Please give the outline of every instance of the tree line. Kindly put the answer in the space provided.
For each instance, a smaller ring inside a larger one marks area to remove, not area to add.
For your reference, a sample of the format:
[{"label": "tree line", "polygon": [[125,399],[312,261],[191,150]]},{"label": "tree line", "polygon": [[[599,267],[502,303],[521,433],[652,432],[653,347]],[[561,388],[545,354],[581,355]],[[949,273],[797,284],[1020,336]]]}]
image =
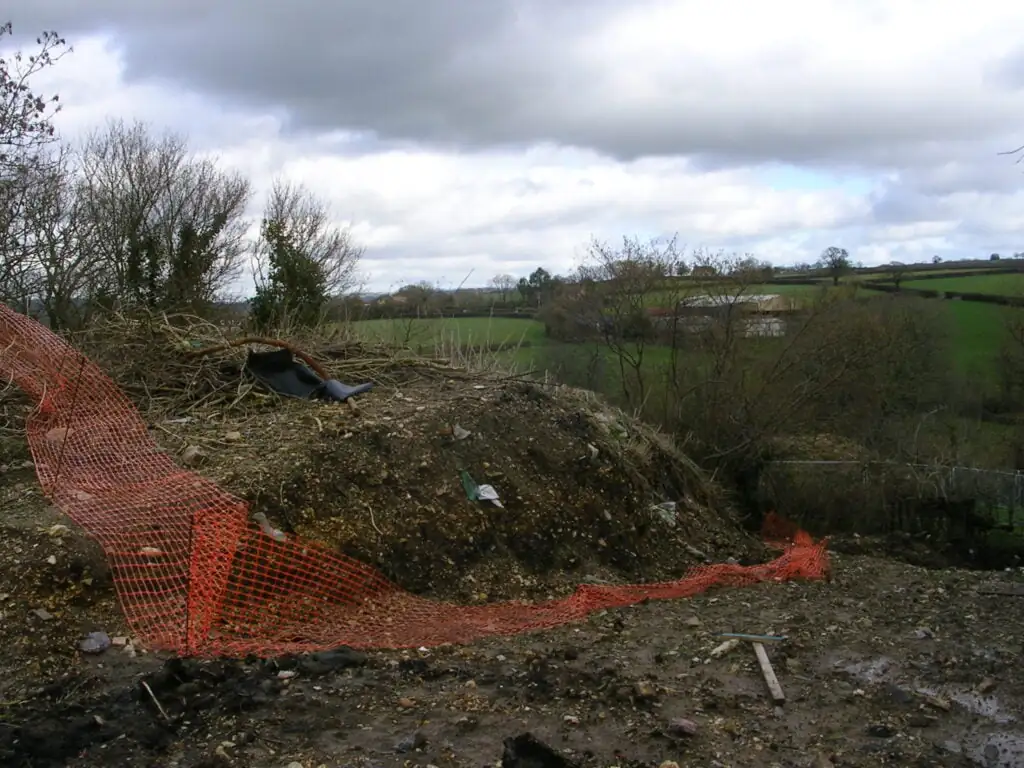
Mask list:
[{"label": "tree line", "polygon": [[[533,365],[561,383],[597,391],[622,408],[663,429],[686,454],[715,471],[748,510],[766,508],[790,460],[845,460],[931,466],[1023,466],[1024,435],[1018,415],[1024,412],[1024,333],[1021,312],[1013,315],[995,378],[960,369],[955,331],[941,303],[904,295],[859,292],[854,285],[807,293],[787,311],[765,315],[750,302],[751,293],[761,293],[762,276],[741,258],[697,252],[687,257],[692,273],[709,277],[684,281],[664,279],[669,267],[681,259],[676,242],[625,238],[620,244],[593,241],[581,266],[560,281],[537,313],[556,343],[532,348]],[[833,517],[850,513],[848,482],[823,482],[832,467],[811,465],[788,479],[814,488],[815,508],[800,511],[806,525],[828,527]],[[857,509],[866,525],[886,527],[905,500],[942,492],[928,485],[893,481],[872,496],[874,507]],[[1010,428],[989,429],[998,409],[1012,411],[1013,421],[999,420]]]},{"label": "tree line", "polygon": [[[142,123],[113,120],[75,144],[61,140],[53,121],[61,106],[57,95],[42,96],[31,86],[38,73],[56,65],[69,51],[65,40],[52,31],[38,37],[35,51],[0,59],[0,300],[26,313],[43,316],[56,329],[78,329],[97,312],[145,309],[202,313],[237,290],[254,264],[255,297],[251,303],[252,320],[260,327],[316,323],[332,298],[355,287],[362,253],[349,228],[334,224],[328,205],[305,187],[280,178],[274,181],[258,218],[248,215],[255,198],[250,180],[210,158],[191,152],[184,136],[155,132]],[[12,35],[11,23],[0,26],[0,46]]]}]

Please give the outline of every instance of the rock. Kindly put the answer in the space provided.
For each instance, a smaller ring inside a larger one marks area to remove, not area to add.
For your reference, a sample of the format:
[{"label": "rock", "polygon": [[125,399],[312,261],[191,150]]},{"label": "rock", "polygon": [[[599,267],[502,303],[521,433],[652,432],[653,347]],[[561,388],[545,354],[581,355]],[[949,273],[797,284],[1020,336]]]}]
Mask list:
[{"label": "rock", "polygon": [[686,626],[697,628],[698,627],[702,627],[703,623],[698,617],[694,616],[689,618],[685,621]]},{"label": "rock", "polygon": [[189,445],[184,451],[181,458],[182,463],[188,467],[197,467],[206,461],[207,455],[200,447],[193,445]]},{"label": "rock", "polygon": [[111,639],[111,642],[114,647],[123,648],[128,645],[128,638],[125,636],[116,636]]},{"label": "rock", "polygon": [[242,433],[238,431],[228,431],[224,436],[224,440],[227,442],[238,442],[242,440]]},{"label": "rock", "polygon": [[409,709],[415,707],[415,701],[407,697],[399,698],[397,703],[400,708],[405,709]]},{"label": "rock", "polygon": [[42,608],[32,610],[32,613],[36,616],[41,620],[46,621],[52,620],[54,618],[53,614]]},{"label": "rock", "polygon": [[677,718],[670,721],[668,727],[668,734],[676,736],[690,737],[696,735],[698,731],[698,727],[697,723],[686,718]]},{"label": "rock", "polygon": [[107,633],[100,631],[90,633],[78,643],[79,651],[89,654],[100,654],[107,650],[111,645],[111,640]]},{"label": "rock", "polygon": [[819,753],[815,758],[811,768],[835,768],[835,765],[828,755]]},{"label": "rock", "polygon": [[399,753],[404,753],[425,748],[429,742],[426,737],[422,732],[418,731],[413,734],[402,739],[395,745],[395,751]]},{"label": "rock", "polygon": [[679,768],[679,764],[675,761],[667,760],[660,763],[659,768]]},{"label": "rock", "polygon": [[715,659],[719,658],[729,653],[740,645],[740,640],[734,638],[725,641],[713,649],[710,653],[710,658]]}]

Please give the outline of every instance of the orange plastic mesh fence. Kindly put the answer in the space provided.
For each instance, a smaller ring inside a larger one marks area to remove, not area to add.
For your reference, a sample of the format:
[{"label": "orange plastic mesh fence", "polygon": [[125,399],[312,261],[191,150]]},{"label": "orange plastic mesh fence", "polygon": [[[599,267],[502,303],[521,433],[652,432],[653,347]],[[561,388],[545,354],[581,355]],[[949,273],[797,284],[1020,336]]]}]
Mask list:
[{"label": "orange plastic mesh fence", "polygon": [[778,531],[789,539],[783,555],[771,563],[750,567],[726,564],[695,568],[678,581],[630,586],[580,586],[570,597],[538,603],[510,602],[470,607],[433,601],[405,592],[370,567],[311,542],[291,537],[282,543],[265,534],[249,517],[247,504],[194,473],[183,470],[154,443],[133,404],[99,368],[42,325],[0,304],[0,375],[27,393],[35,404],[25,427],[41,488],[52,501],[101,545],[109,562],[120,602],[132,631],[150,648],[197,656],[258,654],[263,656],[346,646],[369,648],[430,646],[553,627],[578,620],[595,610],[626,606],[645,600],[689,597],[715,585],[740,586],[771,580],[822,577],[827,569],[827,549],[799,531]]}]

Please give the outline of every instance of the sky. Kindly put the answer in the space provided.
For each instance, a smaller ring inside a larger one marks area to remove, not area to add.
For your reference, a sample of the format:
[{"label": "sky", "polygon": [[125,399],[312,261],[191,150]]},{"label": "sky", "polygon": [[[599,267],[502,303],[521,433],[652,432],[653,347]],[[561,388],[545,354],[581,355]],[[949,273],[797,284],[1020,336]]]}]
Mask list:
[{"label": "sky", "polygon": [[366,290],[387,291],[422,279],[445,286],[482,285],[499,272],[523,277],[540,265],[555,273],[569,271],[585,257],[588,241],[671,236],[687,247],[752,255],[778,265],[814,261],[824,248],[837,244],[864,264],[975,257],[1024,251],[1024,164],[1000,153],[1024,144],[1024,6],[999,0],[802,0],[698,2],[694,0],[371,0],[271,2],[267,0],[33,0],[13,14],[14,42],[27,50],[42,29],[57,29],[75,51],[34,82],[41,92],[58,91],[64,106],[56,121],[63,137],[74,142],[113,116],[186,134],[193,149],[247,174],[253,181],[255,217],[275,176],[302,182],[329,203],[333,215],[366,249],[362,267]]}]

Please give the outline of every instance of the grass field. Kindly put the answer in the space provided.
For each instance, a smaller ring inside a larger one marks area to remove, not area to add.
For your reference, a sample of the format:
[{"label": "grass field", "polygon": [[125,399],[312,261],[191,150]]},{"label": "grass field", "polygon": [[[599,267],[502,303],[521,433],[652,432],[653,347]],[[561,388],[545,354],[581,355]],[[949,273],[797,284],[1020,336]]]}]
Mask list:
[{"label": "grass field", "polygon": [[[361,339],[411,347],[420,352],[463,349],[467,347],[493,347],[499,345],[507,348],[500,360],[515,362],[519,369],[534,368],[539,355],[535,350],[546,347],[544,358],[550,360],[552,342],[545,336],[543,323],[528,319],[475,317],[360,321],[350,325],[351,332]],[[1008,321],[1019,309],[975,302],[934,300],[949,319],[953,364],[961,374],[993,383],[998,373],[996,363],[1006,338]],[[749,286],[748,293],[781,293],[812,296],[822,289],[818,286],[781,286],[766,284]],[[1020,277],[1016,275],[979,276],[970,278],[952,278],[948,281],[956,284],[973,280],[1002,280]],[[663,351],[651,346],[647,354],[653,363]],[[947,281],[937,279],[920,282],[930,285]]]},{"label": "grass field", "polygon": [[530,345],[547,343],[543,324],[530,319],[473,317],[475,318],[437,318],[381,320],[368,320],[352,323],[349,328],[359,338],[364,340],[418,347],[443,346],[447,347],[482,346],[499,344],[510,347],[522,346],[525,341]]},{"label": "grass field", "polygon": [[1011,273],[1007,274],[980,274],[964,277],[939,278],[922,280],[909,280],[901,282],[901,286],[909,288],[944,291],[958,291],[997,295],[1024,296],[1024,273]]},{"label": "grass field", "polygon": [[962,374],[972,376],[976,375],[989,381],[994,381],[998,373],[997,362],[1001,351],[1008,338],[1008,325],[1013,313],[1018,313],[1019,309],[984,303],[963,301],[941,301],[942,309],[949,315],[954,363]]}]

